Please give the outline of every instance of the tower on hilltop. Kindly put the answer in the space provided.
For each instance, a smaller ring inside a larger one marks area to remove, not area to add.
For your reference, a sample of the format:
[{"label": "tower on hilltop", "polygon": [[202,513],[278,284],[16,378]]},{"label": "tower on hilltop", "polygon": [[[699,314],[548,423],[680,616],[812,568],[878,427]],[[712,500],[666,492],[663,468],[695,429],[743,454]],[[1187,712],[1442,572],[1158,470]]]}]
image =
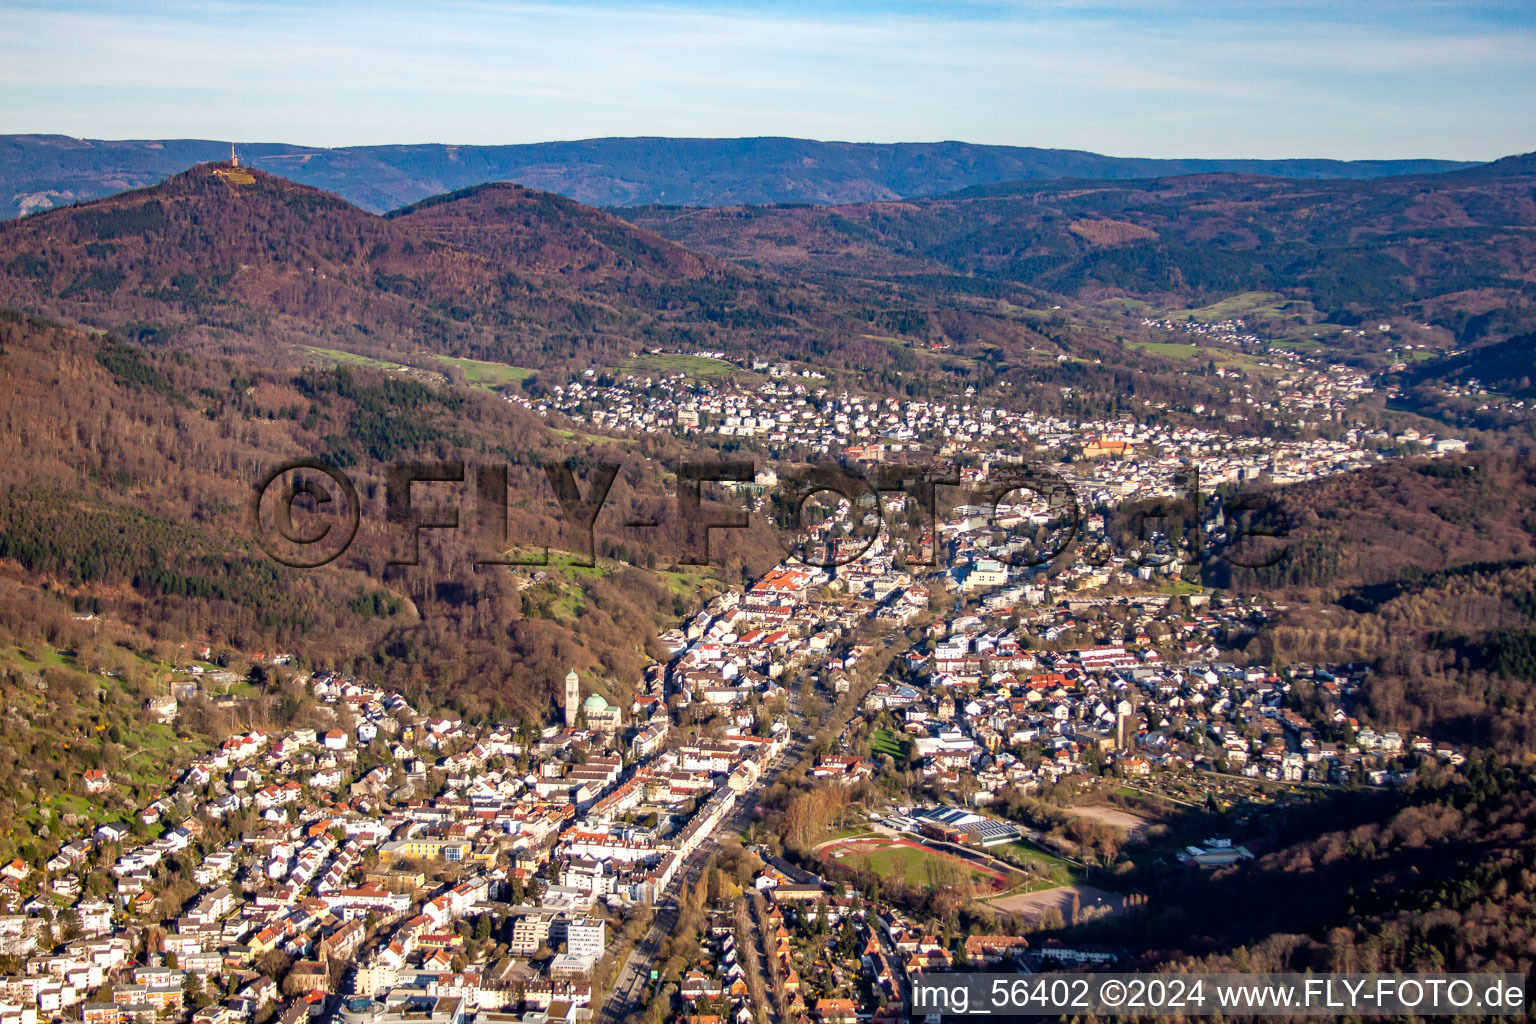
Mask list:
[{"label": "tower on hilltop", "polygon": [[237,153],[236,155],[235,145],[232,141],[231,146],[231,165],[234,169],[239,167]]}]

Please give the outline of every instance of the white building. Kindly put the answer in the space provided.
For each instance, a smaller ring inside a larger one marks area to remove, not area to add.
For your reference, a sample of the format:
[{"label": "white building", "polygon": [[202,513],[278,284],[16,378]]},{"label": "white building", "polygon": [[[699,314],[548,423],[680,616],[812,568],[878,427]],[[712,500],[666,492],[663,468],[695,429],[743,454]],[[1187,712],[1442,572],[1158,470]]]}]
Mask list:
[{"label": "white building", "polygon": [[584,918],[569,923],[567,934],[567,950],[570,955],[589,959],[594,962],[601,958],[606,947],[606,923],[600,918]]}]

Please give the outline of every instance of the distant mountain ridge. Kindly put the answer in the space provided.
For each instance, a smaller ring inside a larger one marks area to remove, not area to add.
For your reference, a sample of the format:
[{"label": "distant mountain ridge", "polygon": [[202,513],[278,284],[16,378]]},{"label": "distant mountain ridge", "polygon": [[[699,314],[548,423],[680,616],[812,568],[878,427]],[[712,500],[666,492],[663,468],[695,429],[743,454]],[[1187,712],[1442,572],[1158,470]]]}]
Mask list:
[{"label": "distant mountain ridge", "polygon": [[1273,293],[1312,303],[1338,324],[1359,325],[1394,316],[1440,325],[1466,344],[1536,331],[1536,203],[1536,154],[1525,154],[1468,170],[1365,180],[1300,180],[1236,174],[1189,174],[1149,180],[1093,181],[1018,181],[972,186],[945,196],[827,207],[810,205],[695,209],[664,207],[616,209],[617,215],[698,252],[801,280],[855,280],[1014,284],[1045,294],[1090,298],[1117,295],[1165,306],[1199,306],[1241,293]]},{"label": "distant mountain ridge", "polygon": [[[598,206],[666,205],[699,206],[780,203],[843,204],[933,195],[996,182],[1066,178],[1117,180],[1200,173],[1250,173],[1292,178],[1363,178],[1444,172],[1483,166],[1472,162],[1432,159],[1372,161],[1118,158],[1081,151],[970,144],[962,142],[873,144],[780,138],[700,139],[640,137],[496,146],[428,144],[327,148],[275,143],[235,143],[242,162],[332,193],[372,212],[384,212],[434,195],[492,181],[508,180]],[[229,159],[229,140],[86,140],[54,135],[0,135],[0,217],[12,217],[155,184],[196,164]]]}]

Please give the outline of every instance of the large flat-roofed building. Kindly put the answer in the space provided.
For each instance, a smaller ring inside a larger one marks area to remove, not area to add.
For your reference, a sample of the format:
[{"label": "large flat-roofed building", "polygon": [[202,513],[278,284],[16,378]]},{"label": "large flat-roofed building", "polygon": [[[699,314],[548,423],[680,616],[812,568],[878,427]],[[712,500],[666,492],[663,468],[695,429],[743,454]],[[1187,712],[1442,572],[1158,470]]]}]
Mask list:
[{"label": "large flat-roofed building", "polygon": [[350,999],[343,1004],[337,1018],[341,1024],[464,1024],[469,1012],[468,1001],[458,996],[440,996],[413,994],[405,998],[382,1001],[366,998]]},{"label": "large flat-roofed building", "polygon": [[913,814],[918,830],[931,837],[945,841],[975,846],[991,846],[1016,841],[1022,836],[1017,827],[1009,823],[957,808],[918,809]]},{"label": "large flat-roofed building", "polygon": [[466,860],[472,845],[464,840],[429,838],[422,837],[386,842],[379,847],[380,860],[387,862],[402,858],[410,858],[424,860],[442,860],[453,863]]}]

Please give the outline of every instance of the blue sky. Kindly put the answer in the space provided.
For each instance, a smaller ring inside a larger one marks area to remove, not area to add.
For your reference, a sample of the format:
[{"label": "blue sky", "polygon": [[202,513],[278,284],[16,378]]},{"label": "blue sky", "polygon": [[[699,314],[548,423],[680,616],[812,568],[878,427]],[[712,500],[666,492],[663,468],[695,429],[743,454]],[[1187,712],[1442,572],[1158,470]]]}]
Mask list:
[{"label": "blue sky", "polygon": [[405,142],[509,143],[619,135],[735,136],[778,135],[859,141],[965,141],[1080,149],[1135,156],[1378,158],[1420,156],[1484,159],[1536,149],[1536,3],[1531,0],[1266,0],[1155,3],[1085,0],[812,3],[747,0],[731,3],[548,2],[340,3],[320,7],[278,0],[145,3],[0,2],[0,133],[49,132],[100,138],[211,138],[341,145]]}]

